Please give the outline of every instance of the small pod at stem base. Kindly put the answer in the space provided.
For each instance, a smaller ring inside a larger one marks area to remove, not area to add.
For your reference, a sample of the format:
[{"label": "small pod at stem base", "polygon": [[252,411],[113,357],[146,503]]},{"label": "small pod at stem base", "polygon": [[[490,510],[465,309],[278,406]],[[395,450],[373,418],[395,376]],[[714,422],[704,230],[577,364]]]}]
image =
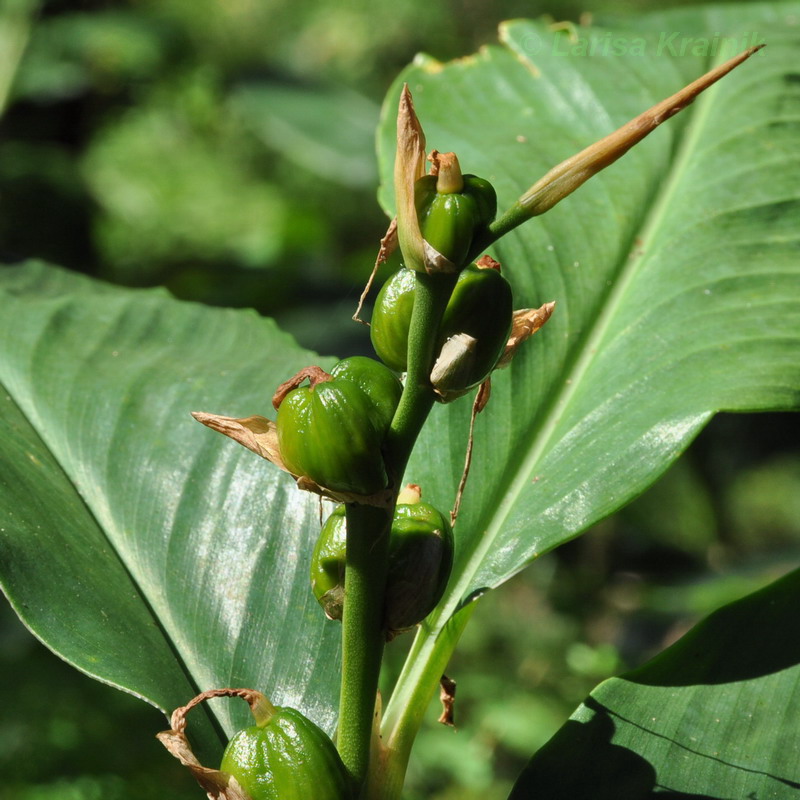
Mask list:
[{"label": "small pod at stem base", "polygon": [[[353,800],[350,777],[331,739],[316,725],[295,709],[273,706],[261,692],[247,688],[208,689],[171,713],[171,730],[160,732],[157,737],[170,753],[189,769],[211,799],[227,800]],[[188,712],[202,703],[218,697],[240,697],[248,702],[255,724],[234,734],[224,751],[220,769],[203,766],[194,754],[185,732]]]},{"label": "small pod at stem base", "polygon": [[219,770],[232,775],[254,800],[349,800],[351,796],[349,777],[336,749],[329,737],[316,725],[293,708],[275,707],[273,715],[261,725],[255,725],[237,732],[227,744]]}]

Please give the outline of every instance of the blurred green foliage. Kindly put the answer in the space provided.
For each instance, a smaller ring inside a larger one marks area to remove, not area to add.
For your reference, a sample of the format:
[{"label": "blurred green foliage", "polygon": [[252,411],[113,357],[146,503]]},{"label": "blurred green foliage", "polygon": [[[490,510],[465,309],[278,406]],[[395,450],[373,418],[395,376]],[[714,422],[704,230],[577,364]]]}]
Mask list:
[{"label": "blurred green foliage", "polygon": [[[521,15],[576,19],[581,10],[634,10],[640,2],[475,2],[468,0],[285,3],[268,0],[132,0],[128,2],[7,0],[0,7],[0,109],[6,108],[0,135],[0,257],[6,261],[36,256],[127,285],[165,285],[178,297],[221,305],[250,306],[276,317],[306,345],[330,354],[368,350],[366,333],[349,320],[386,223],[375,199],[374,133],[383,94],[395,73],[421,49],[449,59],[493,40],[497,21]],[[522,766],[599,680],[642,661],[686,630],[699,616],[761,585],[794,562],[800,540],[800,462],[797,421],[786,414],[758,418],[722,416],[713,422],[686,456],[633,505],[484,598],[449,668],[458,685],[455,731],[436,724],[438,708],[432,707],[411,759],[408,800],[503,799]],[[114,800],[200,797],[200,791],[152,737],[166,721],[142,702],[80,675],[36,643],[3,604],[0,632],[0,796],[27,800]],[[392,645],[384,679],[388,687],[401,666],[407,636]]]}]

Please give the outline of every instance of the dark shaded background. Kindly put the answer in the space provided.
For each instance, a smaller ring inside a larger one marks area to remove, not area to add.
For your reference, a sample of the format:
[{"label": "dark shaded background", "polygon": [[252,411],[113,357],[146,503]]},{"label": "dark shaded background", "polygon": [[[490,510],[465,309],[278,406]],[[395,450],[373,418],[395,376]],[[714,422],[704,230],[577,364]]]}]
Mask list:
[{"label": "dark shaded background", "polygon": [[[0,131],[0,261],[39,257],[107,280],[131,286],[166,286],[175,296],[212,304],[252,308],[276,318],[304,344],[328,354],[366,350],[365,330],[348,321],[387,221],[375,202],[374,133],[382,97],[395,75],[420,49],[444,60],[493,42],[498,21],[521,15],[577,20],[581,12],[635,13],[648,5],[640,2],[480,2],[476,0],[374,0],[370,4],[324,0],[305,5],[259,0],[134,0],[119,2],[5,0],[0,7]],[[795,566],[800,538],[800,462],[797,419],[790,415],[720,415],[662,480],[634,503],[484,599],[448,671],[458,680],[457,732],[435,725],[436,708],[420,736],[410,770],[407,798],[503,799],[520,768],[598,681],[642,661],[686,630],[699,617]],[[86,678],[58,660],[27,633],[4,602],[0,611],[0,796],[25,800],[115,800],[201,797],[200,791],[152,738],[166,720],[140,701]],[[399,669],[407,643],[400,639],[391,647],[386,681]],[[25,51],[17,64],[15,44]]]}]

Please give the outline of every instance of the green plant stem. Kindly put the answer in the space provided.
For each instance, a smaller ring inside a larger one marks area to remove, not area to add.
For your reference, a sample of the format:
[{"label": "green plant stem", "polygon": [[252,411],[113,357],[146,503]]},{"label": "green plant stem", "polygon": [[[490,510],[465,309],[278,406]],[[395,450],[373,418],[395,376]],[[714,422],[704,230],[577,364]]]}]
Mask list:
[{"label": "green plant stem", "polygon": [[456,275],[442,274],[430,275],[417,271],[414,303],[409,331],[408,348],[408,368],[403,393],[389,431],[386,444],[386,463],[395,485],[399,487],[407,463],[418,436],[435,400],[435,396],[429,377],[435,358],[439,324],[456,281]]},{"label": "green plant stem", "polygon": [[[347,527],[347,546],[342,641],[342,675],[337,746],[343,761],[351,776],[358,797],[368,775],[373,717],[385,637],[383,626],[383,602],[388,562],[389,535],[394,509],[348,504],[346,511]],[[434,357],[439,325],[456,280],[456,275],[430,275],[417,273],[417,284],[409,335],[408,373],[401,399],[388,433],[384,456],[392,484],[398,490],[415,441],[436,399],[429,378]]]},{"label": "green plant stem", "polygon": [[476,239],[471,246],[467,261],[474,261],[492,244],[520,225],[537,215],[525,207],[518,201],[492,223],[482,236]]},{"label": "green plant stem", "polygon": [[374,710],[385,637],[383,622],[384,593],[388,563],[389,537],[392,515],[392,509],[348,504],[346,508],[347,533],[345,587],[342,638],[343,659],[337,747],[356,788],[365,782],[369,765],[370,743]]},{"label": "green plant stem", "polygon": [[[433,651],[431,662],[427,659],[426,680],[415,684],[420,695],[407,699],[405,719],[392,726],[393,736],[379,763],[369,765],[373,717],[384,643],[383,620],[383,600],[388,562],[389,533],[394,510],[352,505],[347,506],[347,557],[342,641],[343,653],[342,680],[337,741],[340,754],[353,779],[357,795],[367,800],[387,800],[399,797],[413,740],[445,664],[435,654],[446,652],[448,658],[463,627],[459,624],[451,647]],[[407,464],[418,436],[437,398],[429,379],[435,357],[440,323],[457,278],[456,274],[430,274],[417,272],[414,305],[409,329],[407,374],[402,395],[385,441],[384,456],[392,487],[399,491]]]}]

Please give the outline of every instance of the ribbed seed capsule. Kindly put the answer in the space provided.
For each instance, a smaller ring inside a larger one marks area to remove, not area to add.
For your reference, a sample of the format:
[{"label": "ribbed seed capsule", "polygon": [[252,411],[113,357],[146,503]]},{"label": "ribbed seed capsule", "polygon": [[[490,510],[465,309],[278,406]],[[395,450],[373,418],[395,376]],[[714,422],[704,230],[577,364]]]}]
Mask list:
[{"label": "ribbed seed capsule", "polygon": [[325,522],[316,543],[311,560],[311,579],[312,591],[330,620],[341,620],[343,611],[346,558],[346,506],[342,504],[337,506]]},{"label": "ribbed seed capsule", "polygon": [[407,368],[408,337],[415,293],[416,278],[414,271],[404,268],[396,272],[385,282],[376,299],[370,326],[370,337],[376,353],[387,366],[399,372],[404,372]]},{"label": "ribbed seed capsule", "polygon": [[402,390],[400,383],[392,372],[375,360],[357,357],[339,362],[329,376],[318,368],[309,386],[299,386],[274,400],[278,407],[277,431],[282,460],[289,471],[298,476],[304,476],[331,490],[369,496],[386,488],[388,483],[381,447]]},{"label": "ribbed seed capsule", "polygon": [[[390,636],[412,627],[422,621],[435,607],[444,592],[452,566],[453,550],[453,536],[449,521],[430,504],[418,501],[413,503],[398,503],[391,529],[389,560],[385,598],[385,626]],[[333,511],[323,527],[311,559],[311,580],[313,593],[330,619],[341,619],[343,610],[346,555],[346,526],[345,505],[340,505]]]},{"label": "ribbed seed capsule", "polygon": [[[493,185],[487,180],[473,174],[462,174],[463,188],[457,193],[470,196],[474,201],[477,213],[475,219],[476,225],[482,228],[488,227],[495,219],[497,211],[497,196]],[[417,180],[415,184],[415,205],[419,214],[424,212],[433,200],[437,193],[437,175],[425,175]]]},{"label": "ribbed seed capsule", "polygon": [[[491,373],[504,349],[510,332],[513,316],[511,287],[499,271],[471,264],[464,268],[459,275],[439,329],[437,348],[438,357],[431,375],[432,382],[442,395],[457,396],[483,381]],[[393,370],[406,371],[408,336],[415,291],[415,275],[413,271],[403,268],[390,277],[379,292],[374,309],[370,331],[373,345],[378,356]]]},{"label": "ribbed seed capsule", "polygon": [[385,431],[390,425],[403,388],[395,375],[374,359],[361,356],[353,356],[338,362],[331,370],[332,377],[337,380],[347,380],[357,385],[371,401],[374,421],[378,428]]},{"label": "ribbed seed capsule", "polygon": [[420,228],[423,238],[437,251],[452,263],[459,269],[466,259],[471,245],[478,218],[477,208],[473,198],[465,194],[436,194],[428,206],[418,213]]},{"label": "ribbed seed capsule", "polygon": [[438,155],[439,169],[438,175],[425,175],[415,182],[415,203],[421,234],[428,244],[449,261],[457,271],[464,265],[475,237],[486,229],[496,216],[497,200],[495,190],[489,182],[472,174],[462,175],[455,153]]},{"label": "ribbed seed capsule", "polygon": [[225,749],[220,769],[234,776],[245,791],[255,800],[349,800],[351,795],[348,775],[336,749],[329,737],[316,725],[294,709],[276,707],[275,712],[265,724],[252,726],[240,731],[233,736]]},{"label": "ribbed seed capsule", "polygon": [[503,352],[511,330],[513,315],[513,299],[510,285],[497,269],[479,267],[472,263],[460,273],[450,300],[446,308],[439,331],[440,351],[431,374],[431,383],[444,400],[454,399],[485,380],[494,368]]},{"label": "ribbed seed capsule", "polygon": [[487,228],[495,219],[497,211],[497,196],[493,185],[487,180],[472,174],[463,175],[464,186],[463,193],[472,197],[475,201],[477,213],[476,218],[476,224],[479,229]]},{"label": "ribbed seed capsule", "polygon": [[420,502],[412,505],[398,504],[391,530],[389,564],[385,601],[385,625],[391,635],[414,627],[432,612],[444,593],[452,567],[454,546],[452,529],[448,520],[436,509],[428,503]]}]

